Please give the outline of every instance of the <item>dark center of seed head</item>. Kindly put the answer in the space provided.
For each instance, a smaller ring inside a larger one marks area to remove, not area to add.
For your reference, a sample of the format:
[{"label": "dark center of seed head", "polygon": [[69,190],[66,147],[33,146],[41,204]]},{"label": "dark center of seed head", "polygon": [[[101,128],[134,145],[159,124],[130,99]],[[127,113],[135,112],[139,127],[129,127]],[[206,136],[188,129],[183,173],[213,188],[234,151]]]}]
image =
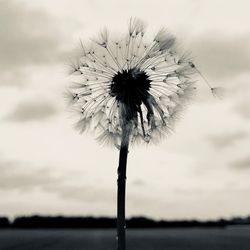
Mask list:
[{"label": "dark center of seed head", "polygon": [[149,94],[148,91],[150,88],[150,81],[146,73],[137,69],[131,69],[129,70],[125,70],[114,75],[112,81],[110,95],[116,97],[117,101],[121,102],[127,105],[130,110],[135,112],[138,111],[139,106],[144,102],[145,102]]}]

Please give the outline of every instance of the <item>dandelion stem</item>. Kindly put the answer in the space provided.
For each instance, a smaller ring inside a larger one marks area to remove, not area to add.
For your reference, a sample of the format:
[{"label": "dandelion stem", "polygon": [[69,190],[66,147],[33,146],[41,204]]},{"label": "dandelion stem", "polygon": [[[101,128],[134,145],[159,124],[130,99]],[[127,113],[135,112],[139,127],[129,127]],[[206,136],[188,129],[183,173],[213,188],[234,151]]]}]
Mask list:
[{"label": "dandelion stem", "polygon": [[119,164],[117,174],[118,172],[117,186],[118,184],[117,195],[117,250],[125,250],[126,248],[126,231],[125,210],[125,205],[126,183],[126,172],[127,160],[129,141],[129,132],[125,129],[123,128],[122,134],[122,138],[119,157]]},{"label": "dandelion stem", "polygon": [[143,116],[142,111],[140,106],[138,110],[140,117],[141,124],[143,135],[144,138],[146,136],[145,131],[143,120]]}]

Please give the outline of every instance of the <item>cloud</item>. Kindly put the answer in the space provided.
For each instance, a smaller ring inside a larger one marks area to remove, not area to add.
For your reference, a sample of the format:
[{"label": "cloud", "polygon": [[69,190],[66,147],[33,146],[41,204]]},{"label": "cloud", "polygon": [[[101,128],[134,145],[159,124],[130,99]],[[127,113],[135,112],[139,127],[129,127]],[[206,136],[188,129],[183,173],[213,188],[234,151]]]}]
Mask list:
[{"label": "cloud", "polygon": [[52,176],[50,170],[49,172],[49,168],[41,168],[37,169],[33,168],[31,172],[29,168],[28,170],[26,164],[22,164],[18,162],[14,161],[0,161],[0,172],[1,170],[0,179],[0,189],[3,190],[15,190],[15,189],[19,191],[26,190],[30,190],[39,187],[50,185],[55,183],[59,180],[58,179]]},{"label": "cloud", "polygon": [[137,179],[133,181],[132,184],[132,185],[137,187],[141,187],[146,185],[145,181],[144,181],[140,179]]},{"label": "cloud", "polygon": [[241,35],[235,34],[235,36],[230,36],[226,34],[220,34],[211,32],[208,34],[204,34],[201,36],[197,37],[191,42],[190,47],[192,51],[192,55],[196,57],[196,61],[200,63],[196,66],[201,68],[203,73],[209,77],[213,77],[215,79],[229,79],[240,74],[245,72],[249,72],[250,58],[250,34]]},{"label": "cloud", "polygon": [[23,4],[11,1],[1,1],[0,16],[1,29],[0,34],[0,70],[3,72],[10,71],[30,65],[54,62],[58,60],[62,52],[61,46],[62,44],[62,33],[60,30],[60,25],[46,13],[38,9],[29,9]]},{"label": "cloud", "polygon": [[250,107],[249,96],[248,99],[242,100],[242,97],[234,107],[234,111],[242,117],[246,119],[250,119]]},{"label": "cloud", "polygon": [[229,147],[233,145],[243,139],[247,137],[249,135],[245,132],[236,132],[234,133],[228,133],[217,135],[213,135],[209,136],[209,140],[212,145],[216,147],[221,148]]},{"label": "cloud", "polygon": [[76,185],[71,185],[63,183],[57,183],[57,184],[49,186],[44,187],[44,190],[48,192],[54,193],[58,195],[64,199],[68,200],[68,199],[72,200],[88,202],[105,202],[109,203],[115,200],[114,191],[107,188],[96,187],[92,186],[80,185],[74,184]]},{"label": "cloud", "polygon": [[[113,202],[115,199],[115,192],[109,188],[105,188],[91,185],[74,183],[75,184],[69,184],[66,177],[70,172],[68,174],[58,173],[50,167],[41,167],[33,166],[29,163],[22,162],[11,160],[0,160],[0,191],[9,191],[14,190],[27,192],[36,189],[55,194],[60,197],[64,200],[71,200],[89,202]],[[74,175],[72,172],[72,178]]]},{"label": "cloud", "polygon": [[65,176],[60,176],[55,174],[52,170],[52,168],[44,167],[37,168],[36,166],[31,166],[25,163],[16,161],[0,160],[0,190],[7,191],[13,190],[22,191],[30,191],[35,189],[39,189],[49,193],[53,193],[66,200],[70,199],[71,200],[83,201],[87,202],[102,201],[108,202],[112,201],[116,198],[112,196],[113,190],[104,189],[81,185],[70,185],[65,182]]},{"label": "cloud", "polygon": [[54,115],[58,112],[56,107],[51,102],[45,101],[26,101],[19,103],[17,107],[6,117],[7,120],[17,122],[25,122],[43,120],[48,118]]},{"label": "cloud", "polygon": [[27,73],[22,70],[16,69],[13,74],[11,71],[1,72],[1,68],[0,70],[1,73],[0,78],[0,87],[9,87],[13,86],[18,88],[22,88],[26,86],[27,80]]},{"label": "cloud", "polygon": [[247,157],[247,158],[236,161],[232,163],[231,164],[230,166],[235,169],[240,170],[250,170],[250,157]]}]

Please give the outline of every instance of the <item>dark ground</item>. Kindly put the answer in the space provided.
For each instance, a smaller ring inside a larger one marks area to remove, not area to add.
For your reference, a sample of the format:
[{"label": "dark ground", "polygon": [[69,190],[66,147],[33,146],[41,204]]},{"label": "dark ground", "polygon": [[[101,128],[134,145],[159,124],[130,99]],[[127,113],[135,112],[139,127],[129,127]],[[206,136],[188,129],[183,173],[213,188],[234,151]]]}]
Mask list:
[{"label": "dark ground", "polygon": [[[130,250],[250,250],[250,227],[229,227],[225,229],[142,229],[132,229],[127,231],[127,249]],[[109,229],[103,229],[99,230],[95,229],[88,229],[80,230],[74,229],[70,230],[18,230],[14,229],[10,230],[0,230],[0,250],[85,250],[116,250],[115,234],[115,230]]]}]

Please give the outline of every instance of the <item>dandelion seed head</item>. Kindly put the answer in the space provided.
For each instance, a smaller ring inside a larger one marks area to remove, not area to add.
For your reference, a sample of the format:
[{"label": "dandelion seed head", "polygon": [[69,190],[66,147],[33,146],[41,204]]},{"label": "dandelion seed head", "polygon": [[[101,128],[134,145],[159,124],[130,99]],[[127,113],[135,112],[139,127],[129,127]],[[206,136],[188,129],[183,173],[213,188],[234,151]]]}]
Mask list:
[{"label": "dandelion seed head", "polygon": [[140,19],[130,19],[128,30],[121,38],[112,38],[107,29],[102,30],[97,38],[92,39],[90,45],[85,45],[81,42],[81,53],[76,63],[71,64],[71,73],[79,79],[73,83],[66,95],[70,105],[76,107],[78,119],[75,126],[81,133],[87,130],[96,131],[99,142],[113,144],[119,148],[123,130],[132,142],[156,142],[172,130],[173,122],[179,115],[180,111],[195,92],[193,77],[196,72],[194,65],[185,54],[180,56],[175,49],[175,38],[165,29],[161,29],[152,39],[146,38],[146,25]]}]

